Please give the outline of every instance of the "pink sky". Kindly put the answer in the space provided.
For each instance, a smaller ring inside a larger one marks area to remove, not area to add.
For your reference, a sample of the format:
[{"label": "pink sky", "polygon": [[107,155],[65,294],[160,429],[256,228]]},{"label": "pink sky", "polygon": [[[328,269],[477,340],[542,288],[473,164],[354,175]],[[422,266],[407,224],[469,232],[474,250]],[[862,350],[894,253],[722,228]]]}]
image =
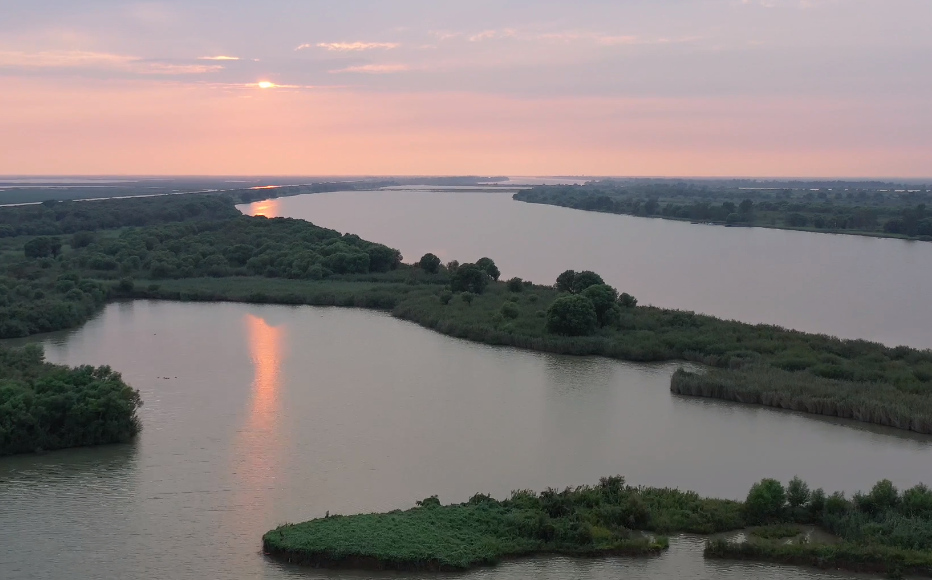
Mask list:
[{"label": "pink sky", "polygon": [[[583,1],[577,10],[546,4],[535,21],[517,9],[528,2],[422,4],[401,0],[392,16],[353,19],[340,8],[313,2],[287,8],[248,2],[221,18],[222,32],[205,32],[204,25],[217,17],[204,3],[95,3],[100,18],[48,16],[37,8],[18,7],[0,25],[0,174],[472,174],[715,175],[896,177],[932,177],[932,73],[929,35],[909,36],[916,19],[932,18],[931,4],[906,1],[719,2],[628,2],[621,9]],[[260,80],[278,85],[259,89]]]}]

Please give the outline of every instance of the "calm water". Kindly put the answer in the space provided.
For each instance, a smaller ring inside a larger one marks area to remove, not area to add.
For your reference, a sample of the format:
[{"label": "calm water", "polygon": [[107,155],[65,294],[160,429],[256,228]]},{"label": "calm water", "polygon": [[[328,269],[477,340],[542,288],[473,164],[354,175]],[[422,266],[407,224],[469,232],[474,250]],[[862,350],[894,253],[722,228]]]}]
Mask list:
[{"label": "calm water", "polygon": [[[631,483],[680,487],[723,497],[742,497],[753,481],[769,476],[787,480],[797,473],[815,486],[853,491],[890,476],[899,487],[932,480],[932,438],[720,402],[672,397],[667,389],[672,366],[633,365],[602,359],[565,357],[483,346],[449,338],[379,313],[344,309],[139,301],[114,304],[81,329],[43,338],[49,359],[62,363],[111,364],[142,392],[144,432],[135,444],[0,459],[0,578],[83,579],[356,578],[361,576],[281,567],[259,554],[260,534],[280,523],[339,513],[407,508],[418,499],[437,493],[443,502],[462,501],[479,490],[503,498],[511,489],[595,483],[601,475],[625,474]],[[829,577],[813,571],[743,563],[704,562],[701,538],[676,538],[669,553],[654,560],[531,560],[466,574],[467,578],[791,579]]]},{"label": "calm water", "polygon": [[602,274],[608,282],[638,297],[642,303],[691,310],[749,322],[764,322],[807,331],[932,349],[932,311],[927,300],[932,288],[932,243],[748,228],[729,228],[579,211],[513,201],[507,192],[473,192],[377,191],[306,195],[262,202],[240,208],[247,213],[295,217],[399,248],[409,262],[430,251],[446,260],[473,261],[485,255],[493,257],[505,277],[518,276],[541,283],[551,283],[563,269],[592,269]]}]

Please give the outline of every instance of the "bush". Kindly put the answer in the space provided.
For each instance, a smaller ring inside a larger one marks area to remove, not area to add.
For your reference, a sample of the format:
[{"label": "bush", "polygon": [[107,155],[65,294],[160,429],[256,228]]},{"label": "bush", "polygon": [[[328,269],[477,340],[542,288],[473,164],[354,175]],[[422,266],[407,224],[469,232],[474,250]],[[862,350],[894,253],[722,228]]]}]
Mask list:
[{"label": "bush", "polygon": [[745,504],[746,513],[749,521],[753,523],[763,523],[779,520],[782,516],[784,507],[786,503],[786,493],[781,483],[774,479],[764,479],[753,485],[747,497]]},{"label": "bush", "polygon": [[517,306],[512,302],[505,302],[500,309],[500,313],[504,319],[514,319],[518,318],[519,314],[519,310]]},{"label": "bush", "polygon": [[441,304],[445,305],[449,304],[453,297],[453,293],[449,290],[445,290],[440,293],[439,298]]},{"label": "bush", "polygon": [[596,311],[591,301],[584,296],[578,295],[563,296],[556,299],[551,305],[547,312],[547,331],[554,333],[569,336],[584,336],[592,333],[596,328],[598,321]]}]

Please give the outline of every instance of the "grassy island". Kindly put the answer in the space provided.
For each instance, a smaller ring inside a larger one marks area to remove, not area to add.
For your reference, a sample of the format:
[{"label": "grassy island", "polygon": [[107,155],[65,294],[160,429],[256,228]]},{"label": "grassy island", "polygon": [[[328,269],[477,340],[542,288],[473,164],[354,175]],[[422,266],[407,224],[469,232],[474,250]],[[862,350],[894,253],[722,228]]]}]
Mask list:
[{"label": "grassy island", "polygon": [[[761,560],[863,571],[932,575],[932,492],[922,484],[901,493],[888,481],[879,482],[869,493],[846,498],[841,492],[827,495],[820,489],[812,490],[796,477],[787,486],[768,478],[753,486],[744,502],[703,498],[694,493],[670,489],[628,486],[621,476],[603,478],[598,485],[545,491],[539,494],[522,489],[501,501],[479,493],[463,504],[442,505],[436,496],[418,502],[414,509],[377,514],[326,517],[299,524],[285,524],[263,535],[264,552],[273,558],[308,566],[414,570],[459,570],[498,562],[504,559],[546,553],[586,557],[601,556],[651,556],[669,547],[665,534],[737,532],[753,524],[742,540],[710,539],[705,557]],[[823,528],[825,539],[814,541],[802,526]]]},{"label": "grassy island", "polygon": [[73,447],[126,442],[137,435],[141,427],[136,413],[141,403],[139,393],[125,384],[119,374],[106,367],[97,368],[88,366],[72,368],[45,363],[41,347],[31,345],[21,349],[0,349],[0,456],[13,454]]},{"label": "grassy island", "polygon": [[769,325],[752,325],[683,311],[639,306],[636,298],[607,285],[597,273],[566,271],[551,285],[539,285],[515,278],[505,281],[491,258],[444,264],[432,253],[406,264],[398,250],[296,219],[242,216],[234,207],[235,199],[221,195],[188,194],[160,198],[56,203],[0,209],[0,268],[0,338],[20,337],[80,325],[112,299],[152,299],[322,305],[378,309],[448,335],[489,344],[576,355],[597,355],[638,362],[687,361],[707,366],[704,372],[677,371],[670,387],[678,395],[711,397],[868,422],[923,433],[932,433],[932,351],[803,333]]}]

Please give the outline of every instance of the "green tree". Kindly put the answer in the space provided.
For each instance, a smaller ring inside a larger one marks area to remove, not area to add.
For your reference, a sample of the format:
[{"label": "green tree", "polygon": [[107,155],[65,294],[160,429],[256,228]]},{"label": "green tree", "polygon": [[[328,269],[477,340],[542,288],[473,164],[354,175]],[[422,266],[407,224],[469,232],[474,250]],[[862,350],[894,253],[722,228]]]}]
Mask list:
[{"label": "green tree", "polygon": [[476,264],[467,263],[459,265],[451,276],[451,290],[455,292],[471,292],[477,294],[481,294],[489,284],[490,280],[489,275]]},{"label": "green tree", "polygon": [[809,500],[811,495],[808,485],[797,476],[795,476],[789,483],[786,489],[786,496],[789,506],[795,508],[800,507],[806,504]]},{"label": "green tree", "polygon": [[509,291],[514,292],[522,292],[524,288],[524,283],[522,279],[517,277],[513,277],[507,281],[507,287]]},{"label": "green tree", "polygon": [[55,237],[47,237],[43,236],[32,239],[24,245],[24,253],[27,258],[40,258],[50,256],[57,256],[60,252],[62,244],[59,238]]},{"label": "green tree", "polygon": [[748,519],[752,523],[764,523],[779,520],[786,503],[786,491],[778,480],[767,478],[753,485],[746,499],[745,508]]},{"label": "green tree", "polygon": [[598,322],[595,308],[589,299],[581,295],[570,295],[556,298],[547,311],[546,323],[548,331],[553,333],[570,336],[582,336],[590,334],[595,330]]},{"label": "green tree", "polygon": [[591,301],[596,312],[598,323],[600,327],[606,326],[610,321],[610,313],[615,305],[618,298],[618,292],[611,286],[603,284],[599,284],[588,287],[581,294]]},{"label": "green tree", "polygon": [[467,305],[471,305],[475,298],[475,294],[471,292],[466,291],[461,294],[461,297],[462,301],[466,303]]},{"label": "green tree", "polygon": [[493,280],[497,281],[500,276],[500,272],[493,260],[487,257],[483,257],[476,262],[476,265],[487,274]]},{"label": "green tree", "polygon": [[558,291],[563,292],[573,292],[575,282],[576,272],[573,270],[566,270],[557,277],[555,286]]},{"label": "green tree", "polygon": [[94,232],[86,231],[80,231],[73,234],[70,244],[73,248],[77,249],[86,247],[96,240],[96,235]]},{"label": "green tree", "polygon": [[441,259],[432,253],[428,253],[422,256],[417,265],[426,272],[431,273],[437,273],[441,264]]},{"label": "green tree", "polygon": [[627,293],[622,293],[618,298],[618,303],[620,307],[627,308],[633,308],[637,306],[638,300],[633,296]]},{"label": "green tree", "polygon": [[738,205],[739,212],[743,215],[749,215],[753,211],[754,203],[751,199],[745,199]]},{"label": "green tree", "polygon": [[573,293],[580,293],[592,286],[605,284],[601,276],[591,271],[577,272],[574,278],[573,287]]}]

